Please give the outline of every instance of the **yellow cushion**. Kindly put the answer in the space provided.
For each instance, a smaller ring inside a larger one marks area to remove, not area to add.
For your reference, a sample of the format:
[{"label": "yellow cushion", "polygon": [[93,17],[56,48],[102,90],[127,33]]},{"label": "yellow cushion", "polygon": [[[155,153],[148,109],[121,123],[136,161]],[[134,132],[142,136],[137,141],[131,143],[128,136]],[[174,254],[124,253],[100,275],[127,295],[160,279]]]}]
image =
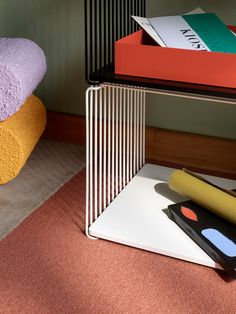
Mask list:
[{"label": "yellow cushion", "polygon": [[46,110],[42,102],[36,96],[31,95],[22,106],[19,111],[4,121],[0,122],[0,185],[8,182],[17,176],[23,166],[37,143],[45,128],[46,124]]}]

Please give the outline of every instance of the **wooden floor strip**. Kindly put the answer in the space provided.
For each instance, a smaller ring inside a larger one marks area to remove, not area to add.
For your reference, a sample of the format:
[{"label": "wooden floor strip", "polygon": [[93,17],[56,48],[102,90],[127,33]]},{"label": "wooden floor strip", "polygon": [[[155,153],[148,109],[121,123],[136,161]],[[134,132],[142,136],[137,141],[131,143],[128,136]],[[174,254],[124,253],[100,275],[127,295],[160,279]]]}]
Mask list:
[{"label": "wooden floor strip", "polygon": [[[236,141],[234,140],[220,138],[184,132],[161,129],[160,128],[146,127],[146,160],[154,163],[169,166],[173,166],[178,168],[185,167],[195,171],[203,171],[206,173],[236,179]],[[85,117],[77,115],[48,111],[48,122],[43,137],[47,139],[62,141],[73,143],[86,144],[86,124]]]}]

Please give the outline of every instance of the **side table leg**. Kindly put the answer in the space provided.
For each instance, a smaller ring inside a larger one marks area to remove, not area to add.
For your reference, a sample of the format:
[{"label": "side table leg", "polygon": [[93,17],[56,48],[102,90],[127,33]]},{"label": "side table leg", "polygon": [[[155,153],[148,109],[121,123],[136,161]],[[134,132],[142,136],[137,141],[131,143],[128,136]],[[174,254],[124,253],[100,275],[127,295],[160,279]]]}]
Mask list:
[{"label": "side table leg", "polygon": [[103,84],[105,85],[92,86],[87,89],[86,94],[86,221],[85,232],[88,237],[95,239],[89,233],[89,227],[95,221],[142,167],[145,163],[145,113],[146,93],[144,89],[125,86]]}]

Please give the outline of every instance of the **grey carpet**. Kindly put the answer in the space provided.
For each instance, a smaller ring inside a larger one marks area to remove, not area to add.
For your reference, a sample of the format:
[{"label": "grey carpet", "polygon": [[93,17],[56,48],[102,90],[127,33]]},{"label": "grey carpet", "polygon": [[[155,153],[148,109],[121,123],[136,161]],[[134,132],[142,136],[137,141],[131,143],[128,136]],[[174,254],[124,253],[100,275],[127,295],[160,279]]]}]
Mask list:
[{"label": "grey carpet", "polygon": [[15,228],[30,214],[41,205],[72,177],[82,169],[85,165],[85,147],[78,145],[64,143],[44,140],[40,140],[19,174],[14,180],[4,185],[0,186],[0,239],[2,239]]}]

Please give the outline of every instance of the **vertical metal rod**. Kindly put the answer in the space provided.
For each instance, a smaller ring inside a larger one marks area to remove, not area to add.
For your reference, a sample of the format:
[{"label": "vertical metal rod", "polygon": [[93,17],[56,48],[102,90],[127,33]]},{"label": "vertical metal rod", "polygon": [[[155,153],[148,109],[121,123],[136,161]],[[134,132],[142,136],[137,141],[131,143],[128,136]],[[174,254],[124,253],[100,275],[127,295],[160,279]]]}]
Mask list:
[{"label": "vertical metal rod", "polygon": [[104,61],[104,65],[108,64],[107,63],[107,48],[108,50],[107,43],[108,45],[107,40],[107,6],[106,4],[107,0],[104,0],[103,15],[103,21],[104,37],[104,42],[103,47],[104,45],[104,50],[103,55],[104,53],[104,59],[103,57]]},{"label": "vertical metal rod", "polygon": [[137,15],[140,16],[140,2],[139,4],[140,0],[137,0]]},{"label": "vertical metal rod", "polygon": [[127,92],[127,100],[126,98],[127,104],[127,119],[126,123],[127,131],[127,143],[126,160],[126,166],[127,164],[126,173],[126,183],[130,182],[129,181],[129,173],[130,161],[129,157],[130,147],[130,95],[131,91],[129,89]]},{"label": "vertical metal rod", "polygon": [[137,141],[136,143],[137,131],[137,126],[136,124],[137,120],[136,115],[137,117],[137,92],[135,89],[134,94],[134,138],[133,142],[134,141],[133,158],[133,175],[137,174],[136,173],[136,157],[137,159],[136,152],[136,145]]},{"label": "vertical metal rod", "polygon": [[145,123],[146,107],[146,92],[143,92],[143,166],[145,163]]},{"label": "vertical metal rod", "polygon": [[116,28],[114,29],[116,29],[115,33],[116,35],[115,39],[117,40],[120,39],[120,25],[121,21],[120,14],[119,5],[119,1],[116,1],[116,9],[115,7],[116,12],[116,16],[120,18],[115,19],[117,20],[113,22],[116,24]]},{"label": "vertical metal rod", "polygon": [[[123,30],[122,23],[122,19],[120,19],[120,37],[123,37]],[[123,0],[120,0],[120,17],[123,16],[122,1]]]},{"label": "vertical metal rod", "polygon": [[107,16],[108,20],[107,18],[108,35],[108,41],[107,45],[108,53],[108,63],[112,62],[111,61],[111,46],[112,48],[111,39],[111,30],[110,26],[112,25],[110,25],[111,19],[111,2],[112,1],[108,0],[107,13],[108,13]]},{"label": "vertical metal rod", "polygon": [[101,68],[103,65],[102,59],[103,51],[102,47],[103,45],[103,40],[102,36],[103,32],[102,25],[102,18],[103,20],[102,13],[103,15],[102,8],[102,0],[100,0],[98,1],[99,9],[99,23],[98,28],[99,36],[98,34],[99,46],[99,64],[98,68]]},{"label": "vertical metal rod", "polygon": [[131,90],[130,108],[130,180],[132,179],[133,173],[133,142],[133,112],[134,96],[134,92],[135,91]]},{"label": "vertical metal rod", "polygon": [[103,162],[104,162],[103,165],[103,207],[106,208],[106,135],[106,120],[107,102],[107,88],[105,85],[104,90],[104,124],[103,141],[103,150],[104,154],[103,159],[104,157]]},{"label": "vertical metal rod", "polygon": [[[133,15],[138,16],[138,14],[136,10],[136,1],[138,0],[133,0],[134,4],[133,2]],[[137,23],[134,23],[133,21],[133,32],[136,31],[137,31]]]},{"label": "vertical metal rod", "polygon": [[120,88],[120,108],[119,125],[119,157],[119,187],[119,191],[123,190],[122,189],[122,88]]},{"label": "vertical metal rod", "polygon": [[143,152],[143,91],[139,92],[141,93],[140,98],[140,123],[139,121],[140,127],[140,152],[139,157],[140,155],[139,162],[139,166],[140,170],[142,166]]},{"label": "vertical metal rod", "polygon": [[98,38],[97,33],[98,27],[97,16],[98,18],[97,7],[97,1],[98,0],[94,1],[94,21],[93,28],[94,44],[94,54],[93,52],[94,60],[94,66],[95,66],[94,70],[95,72],[98,68],[97,62],[98,52]]},{"label": "vertical metal rod", "polygon": [[136,153],[137,151],[136,157],[137,155],[136,162],[136,169],[138,172],[139,168],[139,157],[140,159],[139,150],[140,130],[139,118],[140,104],[140,91],[137,91],[137,115],[136,119],[137,117],[136,127],[137,125],[136,130],[137,128],[136,137],[137,142],[136,147]]},{"label": "vertical metal rod", "polygon": [[111,12],[112,10],[111,15],[111,46],[112,50],[111,59],[112,57],[111,62],[113,62],[114,58],[114,48],[113,50],[115,39],[115,23],[118,18],[118,16],[115,20],[115,6],[114,1],[111,1]]},{"label": "vertical metal rod", "polygon": [[95,119],[96,115],[96,105],[98,98],[96,99],[98,92],[99,88],[95,87],[91,87],[86,90],[86,216],[85,231],[86,235],[90,238],[95,239],[95,237],[90,236],[89,231],[89,227],[94,221],[97,217],[96,210],[96,199],[97,197],[95,181],[96,183],[96,158],[93,160],[96,149],[96,124]]},{"label": "vertical metal rod", "polygon": [[146,17],[146,0],[143,0],[142,2],[143,6],[142,11],[143,9],[143,16]]},{"label": "vertical metal rod", "polygon": [[119,107],[119,101],[118,103],[119,97],[119,88],[117,88],[116,91],[116,194],[117,196],[119,191],[118,188],[118,182],[119,178],[118,169],[118,129],[119,115],[118,117],[119,109],[118,111]]},{"label": "vertical metal rod", "polygon": [[128,25],[128,21],[127,17],[128,13],[127,6],[127,0],[123,0],[123,6],[124,10],[123,15],[123,22],[124,32],[124,36],[127,36],[128,32],[127,33]]},{"label": "vertical metal rod", "polygon": [[133,31],[132,27],[133,23],[132,21],[133,19],[131,17],[132,14],[133,16],[132,11],[132,1],[129,1],[129,18],[130,16],[129,23],[129,33],[132,33]]},{"label": "vertical metal rod", "polygon": [[93,220],[93,97],[93,93],[90,93],[90,141],[89,139],[90,143],[90,224],[92,224]]},{"label": "vertical metal rod", "polygon": [[94,44],[93,37],[93,17],[92,19],[93,14],[93,2],[94,1],[90,0],[90,4],[89,9],[90,7],[90,13],[92,16],[90,16],[90,20],[89,23],[90,21],[89,30],[90,46],[90,55],[89,53],[90,61],[90,72],[93,72],[94,70],[94,64],[93,57],[94,59],[93,48]]},{"label": "vertical metal rod", "polygon": [[102,212],[102,175],[102,158],[103,154],[102,145],[102,106],[103,108],[102,97],[103,89],[101,89],[99,93],[99,104],[100,108],[99,115],[99,136],[100,140],[99,145],[99,216]]},{"label": "vertical metal rod", "polygon": [[89,140],[90,136],[89,127],[89,95],[90,91],[91,90],[87,89],[86,94],[86,224],[85,228],[87,236],[89,236],[88,227],[89,229],[89,222],[90,218],[89,217],[89,153],[90,155],[89,146]]},{"label": "vertical metal rod", "polygon": [[108,157],[108,170],[107,168],[108,179],[107,183],[108,183],[108,196],[107,200],[109,205],[110,203],[110,185],[111,179],[110,181],[111,175],[111,140],[111,88],[109,85],[108,90],[108,110],[108,147],[107,151]]},{"label": "vertical metal rod", "polygon": [[[88,14],[87,5],[88,1],[86,0],[84,0],[84,12],[85,18],[84,16],[85,28],[85,79],[88,80],[89,76],[90,69],[89,68],[88,58],[89,54],[88,47],[89,38],[88,29]],[[87,95],[85,96],[87,97]],[[87,98],[86,99],[87,102]]]},{"label": "vertical metal rod", "polygon": [[[130,2],[130,15],[134,15],[133,8],[132,0],[128,1]],[[131,33],[134,32],[134,26],[133,19],[131,19],[131,21],[130,28],[131,26],[130,31]]]},{"label": "vertical metal rod", "polygon": [[113,87],[112,92],[112,103],[111,101],[112,109],[112,173],[111,171],[112,175],[112,201],[114,198],[114,183],[115,179],[114,176],[115,158],[114,144],[115,144],[115,111],[115,93],[116,89],[117,88]]},{"label": "vertical metal rod", "polygon": [[97,134],[98,129],[98,125],[97,121],[98,117],[98,90],[95,90],[95,94],[94,95],[95,99],[94,104],[94,219],[97,219],[98,215],[98,209],[97,202],[98,198],[97,191],[97,178],[98,168],[97,164],[98,158],[98,132]]},{"label": "vertical metal rod", "polygon": [[127,1],[126,3],[127,17],[127,34],[130,34],[131,30],[130,29],[131,24],[130,21],[131,17],[130,6],[130,1]]},{"label": "vertical metal rod", "polygon": [[122,147],[123,151],[123,189],[125,186],[125,178],[126,156],[126,89],[124,89],[123,92],[123,149]]}]

